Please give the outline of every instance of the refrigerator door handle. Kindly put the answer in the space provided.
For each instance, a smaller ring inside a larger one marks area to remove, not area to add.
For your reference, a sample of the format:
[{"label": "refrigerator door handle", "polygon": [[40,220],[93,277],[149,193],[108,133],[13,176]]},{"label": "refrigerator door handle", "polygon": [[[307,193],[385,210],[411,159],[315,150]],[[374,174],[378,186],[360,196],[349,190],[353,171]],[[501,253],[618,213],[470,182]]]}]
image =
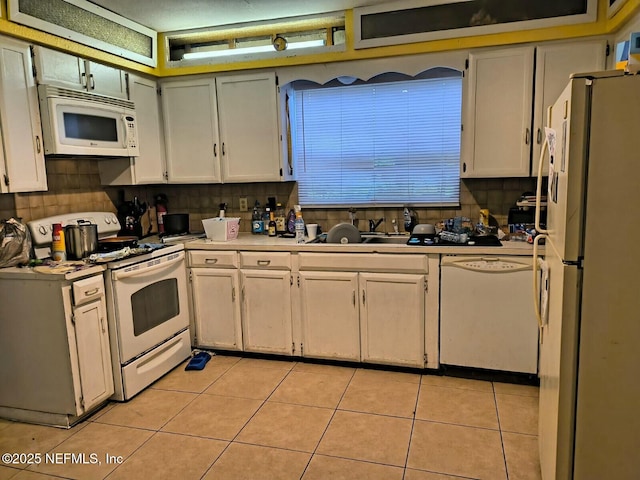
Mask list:
[{"label": "refrigerator door handle", "polygon": [[538,325],[539,333],[539,340],[542,345],[543,339],[543,322],[540,304],[540,297],[539,272],[544,262],[539,256],[538,252],[539,250],[539,241],[543,238],[547,239],[546,235],[538,235],[534,238],[533,245],[533,297],[534,309]]},{"label": "refrigerator door handle", "polygon": [[536,186],[536,195],[535,218],[535,229],[538,234],[547,234],[550,232],[546,229],[541,228],[540,223],[540,209],[542,182],[542,168],[546,150],[549,143],[549,136],[548,129],[544,129],[546,130],[545,138],[540,150],[540,156],[538,164],[538,168]]}]

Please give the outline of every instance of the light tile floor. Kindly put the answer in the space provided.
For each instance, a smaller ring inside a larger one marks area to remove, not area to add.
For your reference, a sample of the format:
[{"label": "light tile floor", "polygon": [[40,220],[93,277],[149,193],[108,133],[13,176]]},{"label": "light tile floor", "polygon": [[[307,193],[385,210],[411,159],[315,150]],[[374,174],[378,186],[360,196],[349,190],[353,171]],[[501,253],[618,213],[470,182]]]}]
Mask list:
[{"label": "light tile floor", "polygon": [[[215,355],[202,371],[184,371],[184,363],[127,403],[112,403],[70,430],[24,424],[0,420],[0,453],[41,453],[40,465],[0,465],[0,480],[91,479],[117,479],[294,480],[353,480],[540,479],[537,440],[537,387],[447,377],[307,363],[255,359]],[[45,461],[45,453],[85,454],[86,464]],[[120,460],[105,461],[107,454]]]}]

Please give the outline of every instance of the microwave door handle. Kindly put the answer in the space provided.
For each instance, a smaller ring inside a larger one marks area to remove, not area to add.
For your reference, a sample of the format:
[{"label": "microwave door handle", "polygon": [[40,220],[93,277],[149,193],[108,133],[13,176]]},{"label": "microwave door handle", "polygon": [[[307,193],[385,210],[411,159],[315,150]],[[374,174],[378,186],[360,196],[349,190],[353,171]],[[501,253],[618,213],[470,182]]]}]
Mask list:
[{"label": "microwave door handle", "polygon": [[127,115],[122,113],[121,118],[122,122],[124,126],[124,131],[125,133],[123,143],[123,147],[126,148],[128,147],[129,143],[130,134],[126,119]]},{"label": "microwave door handle", "polygon": [[154,265],[140,269],[133,270],[127,271],[112,271],[112,280],[118,280],[135,276],[141,276],[169,266],[179,262],[183,260],[184,256],[180,255],[174,259],[170,260]]}]

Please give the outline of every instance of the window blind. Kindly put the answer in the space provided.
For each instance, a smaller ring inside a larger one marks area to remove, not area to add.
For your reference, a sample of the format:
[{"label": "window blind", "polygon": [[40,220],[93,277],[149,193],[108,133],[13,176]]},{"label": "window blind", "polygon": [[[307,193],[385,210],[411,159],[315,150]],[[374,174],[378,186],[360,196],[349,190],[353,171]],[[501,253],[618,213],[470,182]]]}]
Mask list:
[{"label": "window blind", "polygon": [[432,205],[455,205],[459,203],[459,175],[462,77],[450,77],[383,83],[305,89],[294,91],[290,110],[294,112],[292,142],[294,165],[301,204],[307,206],[380,205],[417,204]]}]

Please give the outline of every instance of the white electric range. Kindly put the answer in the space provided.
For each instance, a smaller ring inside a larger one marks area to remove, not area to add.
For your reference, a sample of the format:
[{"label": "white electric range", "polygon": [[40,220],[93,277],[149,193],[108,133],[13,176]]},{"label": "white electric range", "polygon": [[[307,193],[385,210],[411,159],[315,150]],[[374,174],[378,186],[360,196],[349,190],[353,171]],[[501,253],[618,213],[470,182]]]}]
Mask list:
[{"label": "white electric range", "polygon": [[[146,243],[142,239],[136,248],[126,248],[113,252],[91,256],[94,265],[105,265],[104,279],[115,392],[112,399],[123,401],[131,398],[187,358],[191,352],[189,329],[189,313],[184,249],[183,244]],[[97,225],[99,240],[115,236],[121,229],[117,218],[112,212],[81,212],[42,219],[28,223],[35,246],[40,250],[50,247],[51,237],[50,225],[60,222],[64,225],[86,219]]]}]

